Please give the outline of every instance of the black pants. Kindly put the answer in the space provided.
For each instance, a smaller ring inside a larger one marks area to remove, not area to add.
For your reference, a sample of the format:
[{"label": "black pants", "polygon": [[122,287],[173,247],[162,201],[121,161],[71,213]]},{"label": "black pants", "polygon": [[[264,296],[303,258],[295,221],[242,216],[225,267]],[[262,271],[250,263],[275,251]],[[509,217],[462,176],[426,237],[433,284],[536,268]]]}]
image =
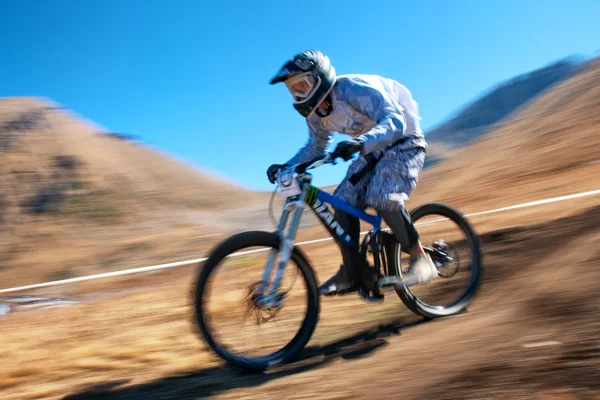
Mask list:
[{"label": "black pants", "polygon": [[[399,212],[383,211],[377,210],[378,215],[388,224],[396,240],[400,243],[402,251],[408,253],[408,250],[418,243],[419,237],[418,233],[412,221],[408,212],[403,208]],[[349,234],[354,244],[358,247],[360,240],[360,220],[357,218],[342,211],[336,209],[335,214],[337,221]],[[348,269],[349,275],[354,276],[355,270],[350,254],[346,251],[342,251],[343,263]]]}]

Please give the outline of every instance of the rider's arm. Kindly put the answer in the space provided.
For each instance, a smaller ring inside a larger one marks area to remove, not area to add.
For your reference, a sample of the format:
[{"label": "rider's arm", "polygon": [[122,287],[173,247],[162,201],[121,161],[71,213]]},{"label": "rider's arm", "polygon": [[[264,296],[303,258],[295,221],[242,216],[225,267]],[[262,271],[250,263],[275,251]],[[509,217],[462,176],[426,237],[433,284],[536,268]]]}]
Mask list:
[{"label": "rider's arm", "polygon": [[385,147],[402,138],[405,132],[407,124],[403,111],[403,107],[395,101],[391,95],[375,88],[360,80],[355,80],[351,81],[347,81],[341,91],[343,100],[359,111],[363,113],[376,122],[376,126],[366,133],[354,139],[362,142],[364,147],[363,152],[365,154]]},{"label": "rider's arm", "polygon": [[332,132],[321,128],[318,118],[308,118],[307,121],[309,136],[308,140],[304,147],[300,149],[296,155],[286,163],[290,165],[307,162],[318,156],[324,155],[327,145],[333,141],[333,137]]}]

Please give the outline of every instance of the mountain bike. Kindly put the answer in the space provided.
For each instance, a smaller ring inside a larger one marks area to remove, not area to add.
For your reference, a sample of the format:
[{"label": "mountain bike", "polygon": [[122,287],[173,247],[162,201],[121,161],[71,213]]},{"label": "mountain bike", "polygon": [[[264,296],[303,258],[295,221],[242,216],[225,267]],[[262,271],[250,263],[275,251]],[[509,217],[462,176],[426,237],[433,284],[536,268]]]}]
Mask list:
[{"label": "mountain bike", "polygon": [[[361,298],[370,301],[382,301],[386,290],[393,289],[407,308],[426,319],[450,316],[463,312],[477,294],[482,278],[482,253],[480,239],[464,216],[450,206],[440,203],[423,204],[410,212],[411,217],[418,229],[424,248],[438,269],[438,276],[422,296],[415,293],[415,289],[402,284],[403,265],[402,256],[406,252],[383,225],[380,217],[354,207],[325,191],[311,185],[312,175],[308,172],[323,165],[335,163],[335,155],[329,153],[306,162],[289,167],[277,175],[277,190],[285,200],[282,214],[275,232],[252,231],[236,234],[217,245],[200,268],[193,288],[194,322],[199,329],[201,338],[215,354],[231,366],[245,370],[263,371],[293,360],[302,350],[311,338],[319,320],[320,302],[317,280],[311,261],[295,242],[302,214],[306,207],[310,207],[337,245],[349,249],[361,267],[357,279],[357,292]],[[372,226],[358,246],[354,245],[349,235],[337,222],[328,205],[355,216]],[[235,336],[242,333],[242,328],[261,328],[273,324],[273,333],[266,336],[266,345],[259,345],[257,340],[263,338],[262,333],[254,334],[248,339],[229,341],[216,329],[219,318],[225,321],[225,333]],[[448,290],[444,285],[444,279],[450,279],[460,272],[469,274],[468,281],[450,285],[459,291],[457,298],[442,304],[434,304],[439,297],[444,297]],[[293,297],[287,286],[282,284],[284,273],[291,269],[301,276],[305,289]],[[281,314],[288,301],[290,310],[297,314],[300,326],[285,339],[282,345],[274,344],[292,322]],[[458,226],[459,236],[450,234],[448,230],[431,230],[443,221]],[[208,301],[214,281],[228,286],[216,291],[215,305]],[[223,267],[225,276],[218,279],[214,277],[222,266],[233,262],[231,269]],[[259,265],[263,270],[255,276],[250,272],[250,266]],[[422,230],[432,234],[430,242],[423,242]],[[250,278],[251,284],[243,285],[238,281],[245,277]],[[267,257],[266,261],[256,261],[255,257],[262,254]],[[233,310],[238,303],[242,307],[237,315]],[[233,326],[237,321],[243,324],[241,329]],[[433,301],[424,300],[433,295]]]}]

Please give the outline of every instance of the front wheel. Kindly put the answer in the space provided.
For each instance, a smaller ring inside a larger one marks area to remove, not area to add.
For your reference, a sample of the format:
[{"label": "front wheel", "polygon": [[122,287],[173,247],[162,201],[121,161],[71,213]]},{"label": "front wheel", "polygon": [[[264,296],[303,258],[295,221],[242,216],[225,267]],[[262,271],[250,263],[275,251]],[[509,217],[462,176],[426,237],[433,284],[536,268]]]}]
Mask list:
[{"label": "front wheel", "polygon": [[[438,270],[438,277],[429,283],[409,287],[401,285],[395,287],[396,292],[405,305],[415,313],[429,319],[461,313],[471,303],[479,288],[482,280],[483,264],[480,239],[465,217],[456,210],[444,204],[436,203],[429,203],[418,207],[411,212],[411,217],[419,234],[421,243],[432,259]],[[400,251],[400,244],[393,242],[389,259],[390,269],[400,276],[408,269],[409,257]]]},{"label": "front wheel", "polygon": [[312,268],[303,253],[296,246],[292,252],[277,294],[278,306],[265,305],[259,289],[267,260],[270,256],[275,258],[272,275],[276,272],[280,243],[278,234],[255,231],[235,235],[217,246],[200,270],[194,289],[195,320],[204,341],[218,356],[232,366],[245,370],[261,371],[289,361],[300,353],[311,337],[316,326],[319,314],[319,299],[316,280]]}]

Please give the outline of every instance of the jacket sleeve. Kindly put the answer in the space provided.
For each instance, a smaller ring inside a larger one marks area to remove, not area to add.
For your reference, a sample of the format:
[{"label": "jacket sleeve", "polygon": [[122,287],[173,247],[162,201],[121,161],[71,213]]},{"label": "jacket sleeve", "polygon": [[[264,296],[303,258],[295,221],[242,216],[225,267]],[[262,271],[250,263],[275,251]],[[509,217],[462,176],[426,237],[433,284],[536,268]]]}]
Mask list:
[{"label": "jacket sleeve", "polygon": [[316,121],[309,119],[307,119],[309,137],[304,147],[300,149],[296,155],[286,162],[287,164],[292,165],[309,161],[316,157],[324,154],[329,143],[333,141],[332,132],[321,128],[318,120]]},{"label": "jacket sleeve", "polygon": [[354,139],[362,142],[364,147],[363,154],[366,154],[376,150],[382,149],[400,139],[404,136],[407,124],[403,111],[403,107],[399,104],[387,93],[360,81],[352,81],[342,92],[343,100],[359,111],[363,113],[376,122],[376,126],[366,133]]}]

